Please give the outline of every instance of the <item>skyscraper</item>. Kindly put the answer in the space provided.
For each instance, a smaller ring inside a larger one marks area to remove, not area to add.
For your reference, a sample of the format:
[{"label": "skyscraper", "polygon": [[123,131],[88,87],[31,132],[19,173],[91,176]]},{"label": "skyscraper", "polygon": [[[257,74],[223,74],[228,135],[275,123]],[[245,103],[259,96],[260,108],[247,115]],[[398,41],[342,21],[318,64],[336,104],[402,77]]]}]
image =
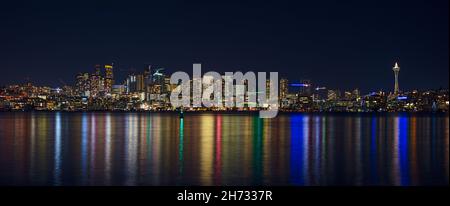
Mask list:
[{"label": "skyscraper", "polygon": [[280,80],[280,100],[282,100],[286,98],[288,93],[288,79],[283,79],[285,78],[281,79]]},{"label": "skyscraper", "polygon": [[400,69],[400,68],[397,62],[396,62],[393,68],[394,73],[395,77],[394,93],[396,95],[398,95],[399,90],[398,77]]},{"label": "skyscraper", "polygon": [[126,82],[126,90],[128,94],[131,93],[136,92],[137,88],[136,81],[136,75],[132,74],[131,74],[127,77]]},{"label": "skyscraper", "polygon": [[147,68],[145,68],[144,73],[144,77],[145,83],[146,85],[150,85],[152,82],[151,64],[150,66],[149,64]]},{"label": "skyscraper", "polygon": [[107,94],[111,94],[112,92],[112,85],[114,84],[113,77],[113,64],[109,65],[105,65],[105,83],[104,88],[105,86],[105,91]]},{"label": "skyscraper", "polygon": [[146,86],[144,76],[143,74],[139,74],[137,75],[136,76],[136,91],[139,92],[145,92],[146,88]]},{"label": "skyscraper", "polygon": [[95,97],[99,94],[102,89],[103,84],[101,74],[101,65],[95,65],[95,71],[90,77],[90,95],[94,97]]},{"label": "skyscraper", "polygon": [[95,64],[95,71],[94,75],[101,76],[101,65],[97,64],[96,66]]},{"label": "skyscraper", "polygon": [[79,73],[76,78],[76,93],[80,96],[90,96],[90,78],[88,73]]}]

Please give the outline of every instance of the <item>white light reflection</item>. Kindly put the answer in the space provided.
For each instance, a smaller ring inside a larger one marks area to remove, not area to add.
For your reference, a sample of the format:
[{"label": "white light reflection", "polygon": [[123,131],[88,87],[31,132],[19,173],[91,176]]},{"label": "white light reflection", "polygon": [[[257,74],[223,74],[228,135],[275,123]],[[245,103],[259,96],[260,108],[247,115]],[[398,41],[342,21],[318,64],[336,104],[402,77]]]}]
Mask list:
[{"label": "white light reflection", "polygon": [[105,177],[105,184],[107,185],[111,185],[111,140],[111,115],[109,112],[106,116],[105,121],[106,121],[105,132],[105,155],[104,159],[105,165],[104,173]]},{"label": "white light reflection", "polygon": [[305,185],[309,185],[310,184],[309,169],[309,128],[310,124],[309,120],[309,116],[305,115],[303,117],[303,124],[302,122],[303,130],[302,128],[303,136],[303,153],[304,151],[303,158],[304,158],[303,163],[304,163],[303,168],[303,172],[305,179]]},{"label": "white light reflection", "polygon": [[138,127],[136,114],[131,114],[126,117],[126,125],[125,137],[126,147],[125,151],[126,171],[126,176],[125,185],[133,186],[136,185],[137,179],[137,139],[137,135]]},{"label": "white light reflection", "polygon": [[54,184],[58,186],[59,185],[61,185],[61,138],[61,115],[59,111],[57,114],[56,112],[55,125],[55,132],[54,153]]}]

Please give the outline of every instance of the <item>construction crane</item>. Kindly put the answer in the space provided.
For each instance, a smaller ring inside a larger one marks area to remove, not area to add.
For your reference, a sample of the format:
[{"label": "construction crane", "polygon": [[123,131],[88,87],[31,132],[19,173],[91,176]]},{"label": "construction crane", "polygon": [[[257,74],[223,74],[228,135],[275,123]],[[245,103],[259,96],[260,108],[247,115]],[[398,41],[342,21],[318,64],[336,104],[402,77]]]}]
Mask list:
[{"label": "construction crane", "polygon": [[156,70],[153,75],[153,76],[156,75],[160,76],[163,75],[160,71],[166,70],[163,68],[160,68],[156,69]]}]

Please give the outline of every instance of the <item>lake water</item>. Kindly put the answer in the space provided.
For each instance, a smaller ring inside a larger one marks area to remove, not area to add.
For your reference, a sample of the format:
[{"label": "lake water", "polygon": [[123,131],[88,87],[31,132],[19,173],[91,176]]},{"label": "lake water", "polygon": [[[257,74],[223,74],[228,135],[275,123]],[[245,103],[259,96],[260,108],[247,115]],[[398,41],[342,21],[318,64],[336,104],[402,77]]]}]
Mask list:
[{"label": "lake water", "polygon": [[283,114],[273,119],[261,119],[255,114],[187,113],[182,120],[176,113],[109,113],[5,112],[0,114],[0,185],[191,185],[218,185],[231,186],[254,185],[324,185],[449,185],[449,114]]}]

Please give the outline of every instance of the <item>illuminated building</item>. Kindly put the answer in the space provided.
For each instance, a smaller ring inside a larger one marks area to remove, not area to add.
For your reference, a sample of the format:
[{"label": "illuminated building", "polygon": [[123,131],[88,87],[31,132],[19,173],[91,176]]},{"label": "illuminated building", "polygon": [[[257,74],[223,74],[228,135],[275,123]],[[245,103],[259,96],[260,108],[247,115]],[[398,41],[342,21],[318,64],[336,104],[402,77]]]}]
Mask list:
[{"label": "illuminated building", "polygon": [[152,84],[152,76],[151,69],[151,65],[147,65],[149,66],[144,70],[144,76],[145,84],[148,85]]},{"label": "illuminated building", "polygon": [[76,78],[76,91],[77,95],[82,96],[90,96],[90,77],[88,73],[79,73]]},{"label": "illuminated building", "polygon": [[148,86],[147,91],[148,95],[147,100],[159,100],[160,98],[161,89],[160,85],[159,85],[152,84]]},{"label": "illuminated building", "polygon": [[359,89],[354,89],[352,92],[352,98],[355,99],[359,99],[360,97],[360,93]]},{"label": "illuminated building", "polygon": [[163,72],[164,70],[164,68],[158,68],[152,76],[152,83],[156,86],[160,88],[159,91],[160,92],[159,94],[165,93],[166,92],[165,81],[165,76]]},{"label": "illuminated building", "polygon": [[164,85],[166,93],[170,93],[172,91],[172,87],[170,83],[170,79],[169,77],[165,77],[164,81]]},{"label": "illuminated building", "polygon": [[103,79],[101,76],[101,65],[95,65],[95,72],[90,77],[90,96],[95,97],[99,96],[101,91],[104,91],[104,87],[103,89],[104,84]]},{"label": "illuminated building", "polygon": [[[288,79],[280,79],[280,98],[279,98],[281,102],[282,102],[284,98],[285,100],[288,94]],[[280,104],[282,105],[284,104]]]},{"label": "illuminated building", "polygon": [[127,94],[132,93],[137,91],[136,76],[137,75],[131,74],[127,77],[126,82],[126,92],[129,93]]},{"label": "illuminated building", "polygon": [[291,103],[288,103],[292,105],[295,109],[306,110],[303,108],[310,107],[311,103],[312,103],[311,86],[311,82],[308,80],[302,80],[298,83],[289,83],[288,86],[288,90],[291,95],[290,99],[294,98],[293,97],[292,95],[296,96],[295,97],[295,100],[290,100]]},{"label": "illuminated building", "polygon": [[369,94],[364,96],[363,101],[363,110],[366,111],[384,111],[389,110],[388,106],[387,105],[387,97],[385,93],[380,91],[381,92],[372,92]]},{"label": "illuminated building", "polygon": [[295,109],[295,107],[298,103],[298,98],[296,94],[289,93],[288,95],[287,93],[286,99],[283,101],[287,103],[283,103],[285,104],[283,108],[286,108]]},{"label": "illuminated building", "polygon": [[328,100],[329,101],[334,101],[339,99],[340,97],[340,91],[336,90],[328,90],[328,96],[327,94]]},{"label": "illuminated building", "polygon": [[146,88],[145,79],[144,81],[144,76],[143,74],[139,74],[137,75],[136,76],[136,92],[145,92]]},{"label": "illuminated building", "polygon": [[101,75],[101,65],[97,64],[96,66],[95,64],[95,71],[94,75],[102,76]]},{"label": "illuminated building", "polygon": [[124,85],[114,85],[113,84],[111,93],[115,95],[121,95],[125,93],[126,91],[126,86]]},{"label": "illuminated building", "polygon": [[318,87],[313,90],[315,90],[313,96],[313,100],[316,101],[325,101],[328,97],[328,92],[326,88],[327,87]]},{"label": "illuminated building", "polygon": [[[268,80],[267,78],[266,82],[266,86],[265,90],[266,94],[266,99],[269,100],[270,98],[270,89],[272,86],[272,84],[269,78]],[[267,107],[270,105],[266,102],[265,104],[260,104],[262,103],[258,102],[258,106],[263,107]]]},{"label": "illuminated building", "polygon": [[345,91],[344,94],[344,99],[347,100],[351,100],[352,98],[352,93],[348,91]]},{"label": "illuminated building", "polygon": [[280,87],[279,103],[281,108],[285,108],[289,106],[289,104],[287,99],[288,91],[289,93],[288,86],[288,79],[280,79]]},{"label": "illuminated building", "polygon": [[396,95],[398,95],[399,91],[398,77],[400,69],[400,68],[397,62],[396,62],[393,68],[394,73],[395,77],[394,93]]},{"label": "illuminated building", "polygon": [[105,65],[105,78],[104,89],[107,94],[111,94],[112,92],[112,87],[114,83],[113,76],[113,66],[112,64],[110,65]]}]

